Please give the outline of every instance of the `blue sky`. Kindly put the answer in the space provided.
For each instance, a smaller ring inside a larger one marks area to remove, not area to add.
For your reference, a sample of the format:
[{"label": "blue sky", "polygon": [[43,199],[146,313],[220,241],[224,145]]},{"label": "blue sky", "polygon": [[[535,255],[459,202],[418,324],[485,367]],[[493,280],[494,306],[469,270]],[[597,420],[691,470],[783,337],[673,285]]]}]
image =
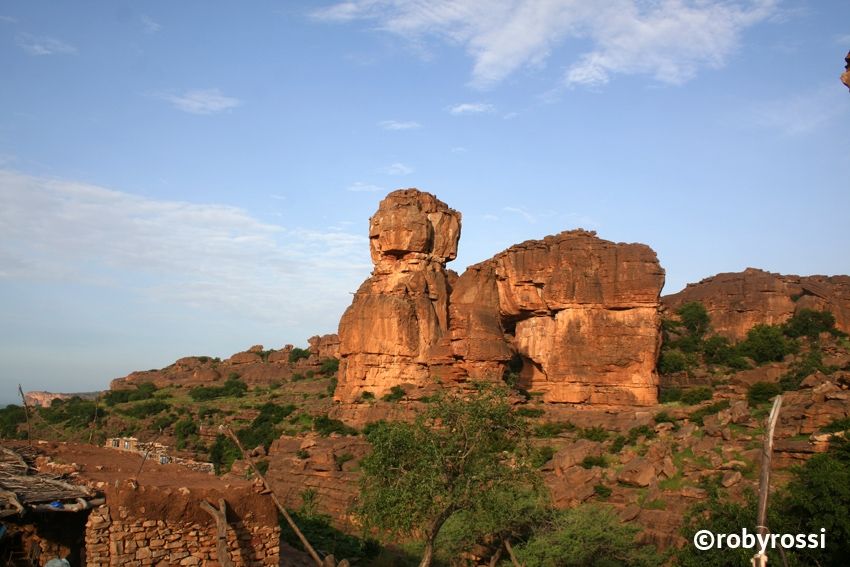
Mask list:
[{"label": "blue sky", "polygon": [[656,250],[667,273],[666,294],[714,273],[756,267],[784,273],[850,274],[850,127],[850,95],[838,80],[850,42],[850,4],[844,1],[522,0],[291,2],[171,2],[3,0],[0,11],[0,399],[10,402],[18,381],[27,389],[80,391],[104,388],[110,379],[196,353],[223,357],[258,343],[274,348],[335,330],[339,317],[369,270],[367,221],[385,192],[405,186],[430,191],[464,214],[457,272],[515,243],[580,226],[610,240],[647,243]]}]

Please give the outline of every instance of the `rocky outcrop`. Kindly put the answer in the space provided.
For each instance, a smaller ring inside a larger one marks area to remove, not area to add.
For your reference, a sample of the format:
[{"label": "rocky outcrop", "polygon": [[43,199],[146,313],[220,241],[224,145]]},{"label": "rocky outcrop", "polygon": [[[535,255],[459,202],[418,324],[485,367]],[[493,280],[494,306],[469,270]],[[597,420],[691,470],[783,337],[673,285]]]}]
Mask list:
[{"label": "rocky outcrop", "polygon": [[842,83],[850,89],[850,53],[849,51],[845,59],[845,72],[840,76]]},{"label": "rocky outcrop", "polygon": [[84,399],[94,399],[98,396],[99,392],[71,393],[58,393],[43,391],[33,391],[24,393],[24,400],[28,406],[50,407],[54,400],[67,400],[76,397]]},{"label": "rocky outcrop", "polygon": [[501,380],[509,368],[517,372],[520,386],[542,393],[546,402],[650,405],[656,401],[657,378],[654,369],[660,344],[659,294],[665,277],[653,250],[642,244],[619,244],[600,239],[592,232],[577,230],[519,244],[482,263],[472,266],[458,279],[444,264],[455,257],[460,230],[460,215],[430,194],[409,189],[393,192],[384,199],[369,224],[374,272],[358,291],[340,323],[340,380],[334,399],[351,405],[366,392],[379,397],[395,386],[409,385],[408,394],[439,381]]},{"label": "rocky outcrop", "polygon": [[695,301],[703,303],[709,313],[714,332],[735,339],[743,338],[749,329],[758,324],[781,324],[801,309],[828,310],[835,316],[837,328],[846,332],[850,331],[850,276],[808,276],[782,275],[748,267],[744,272],[732,273],[722,273],[705,279],[695,284],[689,284],[683,291],[661,298],[666,309],[674,310],[685,303]]},{"label": "rocky outcrop", "polygon": [[431,378],[428,367],[431,350],[448,331],[449,275],[445,268],[446,262],[455,259],[460,231],[461,215],[430,194],[408,189],[392,192],[381,202],[378,210],[370,220],[369,235],[373,272],[356,293],[352,304],[345,312],[339,325],[340,381],[334,399],[352,403],[365,391],[380,397],[394,386],[406,383],[425,385]]},{"label": "rocky outcrop", "polygon": [[664,281],[664,273],[654,252],[646,245],[615,243],[599,239],[594,232],[575,230],[514,246],[483,263],[470,268],[459,278],[451,297],[451,332],[452,350],[460,365],[472,378],[483,379],[507,365],[518,370],[521,387],[543,393],[543,401],[574,403],[655,404],[657,380],[654,370],[660,343],[659,295]]}]

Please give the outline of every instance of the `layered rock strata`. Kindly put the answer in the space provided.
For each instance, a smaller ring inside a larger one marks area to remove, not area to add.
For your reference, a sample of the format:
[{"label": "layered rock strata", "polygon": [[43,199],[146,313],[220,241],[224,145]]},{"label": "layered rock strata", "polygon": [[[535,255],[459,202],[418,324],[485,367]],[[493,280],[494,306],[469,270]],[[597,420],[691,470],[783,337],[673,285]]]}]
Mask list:
[{"label": "layered rock strata", "polygon": [[710,314],[713,331],[736,340],[746,336],[747,331],[757,324],[781,324],[802,309],[826,310],[835,316],[837,329],[850,333],[850,276],[810,276],[782,275],[748,267],[744,272],[718,274],[694,284],[689,284],[683,291],[661,298],[666,309],[673,310],[688,302],[700,301]]},{"label": "layered rock strata", "polygon": [[656,400],[657,377],[654,370],[660,343],[659,295],[665,276],[652,249],[642,244],[618,244],[600,239],[592,232],[577,230],[519,244],[482,263],[472,266],[459,278],[444,268],[456,255],[461,215],[428,193],[407,189],[389,194],[370,221],[370,241],[374,272],[358,291],[340,323],[340,377],[335,399],[349,405],[368,394],[379,397],[397,386],[404,386],[412,398],[436,381],[501,380],[510,369],[516,372],[521,386],[541,393],[546,402],[652,405]]}]

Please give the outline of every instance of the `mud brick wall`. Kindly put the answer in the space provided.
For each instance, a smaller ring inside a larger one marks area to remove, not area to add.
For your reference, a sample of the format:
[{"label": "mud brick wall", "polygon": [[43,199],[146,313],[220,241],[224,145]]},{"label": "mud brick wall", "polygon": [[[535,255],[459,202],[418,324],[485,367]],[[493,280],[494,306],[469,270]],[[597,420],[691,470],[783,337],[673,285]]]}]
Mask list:
[{"label": "mud brick wall", "polygon": [[[109,506],[101,506],[91,512],[85,529],[87,567],[108,567],[113,566],[130,567],[153,566],[217,566],[217,546],[215,525],[212,521],[206,524],[157,520],[133,517],[124,506],[118,507],[117,515],[110,513]],[[227,532],[228,550],[235,566],[255,567],[280,565],[280,530],[278,526],[268,526],[249,522],[247,520],[230,523]]]}]

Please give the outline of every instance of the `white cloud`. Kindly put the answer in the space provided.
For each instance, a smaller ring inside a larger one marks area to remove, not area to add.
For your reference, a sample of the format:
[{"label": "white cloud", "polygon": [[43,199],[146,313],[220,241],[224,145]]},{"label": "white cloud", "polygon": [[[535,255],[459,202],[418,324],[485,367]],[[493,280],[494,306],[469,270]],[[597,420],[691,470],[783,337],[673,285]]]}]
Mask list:
[{"label": "white cloud", "polygon": [[386,130],[393,130],[391,131],[417,129],[421,127],[420,123],[413,121],[406,121],[386,120],[378,123],[378,126]]},{"label": "white cloud", "polygon": [[17,19],[13,17],[2,15],[0,15],[0,22],[11,24],[19,23]]},{"label": "white cloud", "polygon": [[159,32],[162,28],[161,24],[160,24],[148,16],[143,14],[140,19],[145,33],[152,34]]},{"label": "white cloud", "polygon": [[456,115],[478,114],[485,113],[491,113],[496,109],[492,104],[482,103],[478,103],[465,103],[454,105],[448,109],[451,114]]},{"label": "white cloud", "polygon": [[778,12],[777,0],[731,0],[723,2],[700,0],[598,0],[594,2],[580,2],[576,0],[431,0],[427,2],[412,0],[348,0],[316,11],[312,15],[319,20],[344,23],[359,20],[375,21],[379,29],[414,42],[434,39],[463,47],[473,61],[472,84],[478,87],[490,87],[521,68],[541,68],[554,51],[590,43],[590,50],[569,56],[572,60],[564,79],[567,85],[604,85],[615,74],[646,74],[663,83],[679,84],[690,79],[703,67],[720,67],[735,48],[743,31],[751,26],[768,20]]},{"label": "white cloud", "polygon": [[407,175],[413,172],[413,169],[407,165],[403,163],[396,162],[392,164],[381,169],[381,172],[388,175]]},{"label": "white cloud", "polygon": [[533,224],[537,222],[536,216],[529,212],[524,209],[517,207],[503,207],[503,211],[519,215],[528,222]]},{"label": "white cloud", "polygon": [[29,53],[37,56],[61,54],[76,54],[78,50],[74,46],[55,38],[43,36],[36,36],[26,33],[18,33],[15,39],[17,45]]},{"label": "white cloud", "polygon": [[358,181],[347,187],[347,191],[358,192],[384,192],[387,190],[380,186],[375,185],[362,182]]},{"label": "white cloud", "polygon": [[215,88],[211,89],[189,90],[181,94],[177,94],[172,92],[162,92],[156,93],[152,96],[171,103],[175,108],[188,113],[203,115],[215,114],[238,107],[243,103],[239,99],[223,95],[219,89]]},{"label": "white cloud", "polygon": [[847,47],[850,51],[850,34],[842,34],[844,35],[839,35],[835,37],[835,43],[838,45]]},{"label": "white cloud", "polygon": [[119,286],[158,303],[170,303],[250,315],[264,321],[312,321],[324,309],[340,310],[350,299],[347,292],[359,285],[369,266],[367,237],[336,230],[320,231],[285,227],[260,221],[243,209],[229,206],[152,199],[82,183],[37,177],[0,169],[0,276],[0,280],[28,281],[49,281],[102,286]]},{"label": "white cloud", "polygon": [[838,123],[843,115],[848,113],[846,90],[829,83],[813,89],[784,98],[769,100],[754,108],[747,114],[755,120],[756,125],[777,130],[788,136],[797,136],[810,134],[833,123]]},{"label": "white cloud", "polygon": [[461,153],[465,153],[469,150],[467,148],[460,146],[455,146],[457,147],[453,147],[449,150],[453,153],[459,154]]}]

